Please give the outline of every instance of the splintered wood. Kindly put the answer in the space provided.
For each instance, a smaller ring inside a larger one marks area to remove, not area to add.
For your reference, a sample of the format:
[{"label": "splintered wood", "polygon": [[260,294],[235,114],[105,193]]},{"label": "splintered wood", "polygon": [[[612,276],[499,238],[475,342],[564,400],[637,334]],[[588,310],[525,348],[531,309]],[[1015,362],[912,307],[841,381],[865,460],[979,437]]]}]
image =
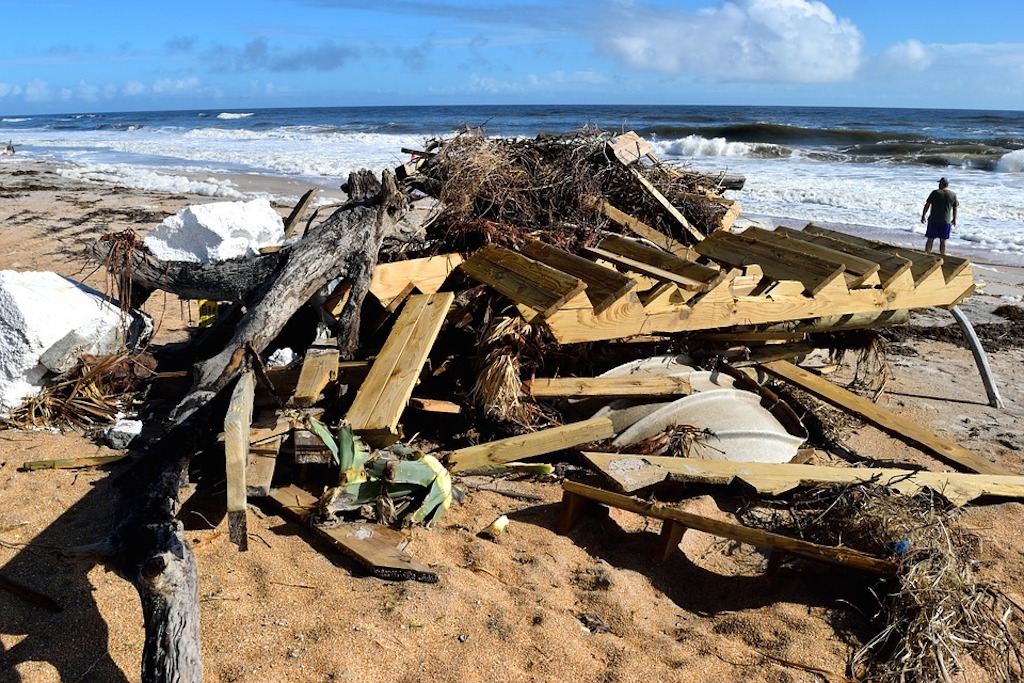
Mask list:
[{"label": "splintered wood", "polygon": [[702,264],[624,236],[609,236],[583,253],[597,266],[633,280],[636,286],[612,286],[612,280],[590,267],[548,257],[551,248],[532,246],[521,254],[490,245],[462,263],[463,272],[513,300],[527,321],[545,324],[560,343],[577,343],[622,338],[643,334],[665,334],[870,314],[876,316],[917,308],[954,306],[974,291],[973,273],[969,261],[870,241],[811,225],[803,231],[787,230],[775,233],[753,228],[739,234],[717,230],[695,246]]}]

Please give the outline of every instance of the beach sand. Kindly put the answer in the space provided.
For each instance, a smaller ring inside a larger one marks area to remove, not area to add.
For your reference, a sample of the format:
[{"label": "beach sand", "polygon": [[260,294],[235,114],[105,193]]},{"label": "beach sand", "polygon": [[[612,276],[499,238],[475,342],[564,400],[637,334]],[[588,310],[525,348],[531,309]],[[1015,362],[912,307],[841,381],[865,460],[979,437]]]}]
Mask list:
[{"label": "beach sand", "polygon": [[[206,682],[419,682],[632,681],[797,682],[823,679],[784,661],[844,674],[852,651],[871,633],[865,615],[850,607],[864,602],[872,579],[812,564],[789,564],[769,579],[761,551],[689,530],[676,553],[660,565],[649,560],[658,525],[626,512],[585,520],[564,537],[554,532],[560,489],[557,483],[517,482],[522,491],[543,496],[539,502],[473,490],[432,529],[413,528],[408,551],[439,574],[437,585],[363,578],[346,558],[311,545],[296,526],[255,505],[249,511],[250,550],[241,553],[228,539],[220,499],[187,501],[182,516],[198,560],[204,671]],[[98,566],[61,561],[60,551],[104,538],[113,523],[113,476],[119,469],[19,472],[24,461],[113,453],[78,434],[0,431],[0,574],[56,599],[65,610],[53,614],[0,590],[0,681],[138,681],[143,634],[140,600],[131,584]],[[87,243],[105,233],[132,228],[142,233],[179,208],[210,198],[167,195],[68,181],[45,164],[0,163],[0,269],[52,270],[105,291],[105,273],[82,255]],[[911,334],[889,354],[893,376],[878,402],[1015,471],[1023,474],[1024,437],[1016,426],[1024,415],[1024,349],[1011,343],[989,351],[1005,408],[991,409],[970,351],[952,334],[947,342]],[[964,522],[983,539],[977,572],[1019,604],[1024,604],[1024,504],[1005,502],[968,508]],[[976,324],[1001,321],[991,313],[999,303],[1020,303],[1024,270],[986,265],[975,270],[984,287],[962,307]],[[947,469],[932,458],[853,420],[845,435],[847,445],[864,456]],[[160,343],[184,339],[196,319],[195,305],[158,293],[146,307],[158,319]],[[683,509],[728,519],[708,495],[687,500]],[[502,513],[512,519],[506,534],[489,541],[475,535]],[[916,324],[951,325],[947,311],[916,315]],[[299,191],[279,193],[278,209],[286,216]],[[836,373],[839,381],[852,375],[849,362]],[[986,681],[985,673],[973,672],[970,681]]]}]

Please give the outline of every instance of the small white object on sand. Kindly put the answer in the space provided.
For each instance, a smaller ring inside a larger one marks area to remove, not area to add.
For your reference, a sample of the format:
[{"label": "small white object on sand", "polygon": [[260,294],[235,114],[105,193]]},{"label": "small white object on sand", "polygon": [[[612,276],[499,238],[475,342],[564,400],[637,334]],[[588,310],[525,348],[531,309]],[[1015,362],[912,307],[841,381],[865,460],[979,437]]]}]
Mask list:
[{"label": "small white object on sand", "polygon": [[[122,350],[121,311],[101,294],[81,284],[52,272],[20,272],[3,269],[0,273],[0,413],[5,415],[22,403],[24,399],[39,392],[46,373],[61,373],[72,369],[82,355],[109,355]],[[141,335],[148,339],[152,332],[152,320],[133,315],[130,347]]]},{"label": "small white object on sand", "polygon": [[195,262],[221,261],[244,256],[256,256],[261,248],[283,244],[285,237],[283,220],[266,199],[260,198],[249,201],[219,202],[189,206],[155,226],[144,239],[145,246],[160,260]]}]

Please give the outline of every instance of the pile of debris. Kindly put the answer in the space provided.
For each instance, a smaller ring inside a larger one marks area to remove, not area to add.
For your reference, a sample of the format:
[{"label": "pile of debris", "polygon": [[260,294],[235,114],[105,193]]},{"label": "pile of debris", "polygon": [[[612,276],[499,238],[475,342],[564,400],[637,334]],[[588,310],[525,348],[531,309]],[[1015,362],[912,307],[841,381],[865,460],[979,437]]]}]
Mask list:
[{"label": "pile of debris", "polygon": [[[911,308],[952,307],[973,293],[972,264],[816,227],[768,230],[741,219],[739,203],[722,196],[744,179],[696,173],[662,164],[642,137],[585,130],[574,135],[523,140],[492,139],[471,131],[415,150],[395,175],[354,174],[344,187],[350,199],[325,220],[305,219],[311,192],[280,225],[239,236],[231,220],[218,233],[199,209],[153,232],[199,242],[189,226],[222,240],[195,259],[110,239],[95,244],[94,252],[123,286],[119,300],[136,307],[156,289],[219,303],[217,317],[187,345],[165,354],[149,392],[150,408],[165,406],[166,419],[150,424],[132,471],[110,562],[138,587],[146,612],[168,617],[148,620],[143,680],[163,680],[162,670],[195,671],[198,664],[194,560],[175,517],[180,474],[209,450],[202,435],[218,435],[227,471],[227,506],[231,536],[244,550],[246,510],[251,499],[274,500],[284,512],[309,523],[380,578],[437,581],[437,575],[405,552],[400,528],[437,519],[459,495],[462,478],[477,471],[565,473],[565,462],[588,474],[565,479],[561,528],[568,529],[593,502],[664,520],[657,558],[676,552],[685,529],[698,529],[768,549],[771,571],[784,555],[837,564],[885,577],[911,575],[917,562],[891,543],[856,544],[850,535],[810,537],[807,524],[780,521],[778,515],[748,515],[743,525],[704,518],[662,502],[693,484],[722,488],[739,480],[767,498],[810,486],[839,492],[870,485],[889,495],[912,498],[927,490],[943,497],[942,513],[980,497],[1024,497],[1024,479],[792,363],[818,348],[863,347],[869,329],[905,322]],[[803,465],[814,446],[795,408],[768,385],[771,377],[869,422],[966,473]],[[904,650],[894,676],[927,681],[965,650],[998,660],[1019,675],[1020,611],[995,598],[987,608],[1008,611],[997,632],[947,629],[935,643],[906,638],[917,662],[908,667]],[[883,681],[889,649],[871,643],[869,668]],[[862,511],[848,505],[833,527],[852,522]],[[227,258],[216,248],[231,241],[243,251]],[[930,629],[929,618],[915,616],[915,628]],[[271,358],[300,359],[274,368]]]}]

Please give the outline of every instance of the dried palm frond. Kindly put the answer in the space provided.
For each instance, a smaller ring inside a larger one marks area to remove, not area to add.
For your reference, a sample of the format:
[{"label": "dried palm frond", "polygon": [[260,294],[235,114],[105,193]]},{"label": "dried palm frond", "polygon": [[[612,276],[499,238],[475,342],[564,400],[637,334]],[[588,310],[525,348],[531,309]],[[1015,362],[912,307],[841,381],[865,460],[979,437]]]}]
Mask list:
[{"label": "dried palm frond", "polygon": [[490,320],[479,345],[479,370],[476,382],[469,394],[474,402],[483,407],[487,413],[528,427],[534,425],[543,413],[535,403],[524,400],[521,359],[524,354],[528,356],[537,348],[534,338],[536,332],[531,325],[518,317],[501,317]]},{"label": "dried palm frond", "polygon": [[48,428],[84,430],[94,426],[113,422],[117,414],[125,409],[125,404],[140,383],[152,373],[155,364],[148,354],[132,356],[127,353],[108,356],[84,356],[73,369],[48,384],[37,394],[27,399],[4,419],[5,425],[16,428]]},{"label": "dried palm frond", "polygon": [[127,339],[128,327],[130,323],[129,312],[131,308],[134,259],[135,252],[145,249],[142,238],[132,229],[128,228],[120,232],[105,234],[99,238],[101,242],[109,242],[111,246],[106,259],[107,277],[107,293],[117,291],[116,297],[121,313],[121,323],[122,339]]}]

